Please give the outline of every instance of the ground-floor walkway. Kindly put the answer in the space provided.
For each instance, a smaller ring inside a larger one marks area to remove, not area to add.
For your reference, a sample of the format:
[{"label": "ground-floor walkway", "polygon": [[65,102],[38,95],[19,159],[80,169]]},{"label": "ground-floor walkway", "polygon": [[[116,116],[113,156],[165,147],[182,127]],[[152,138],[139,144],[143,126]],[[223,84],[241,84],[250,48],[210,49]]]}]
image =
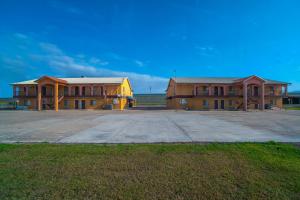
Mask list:
[{"label": "ground-floor walkway", "polygon": [[50,111],[0,111],[0,143],[27,142],[76,143],[142,143],[165,142],[209,142],[262,141],[300,142],[300,111],[266,111],[262,112],[222,111],[186,111],[164,110],[139,110],[117,111],[92,111],[86,110],[80,111],[71,110],[58,112]]}]

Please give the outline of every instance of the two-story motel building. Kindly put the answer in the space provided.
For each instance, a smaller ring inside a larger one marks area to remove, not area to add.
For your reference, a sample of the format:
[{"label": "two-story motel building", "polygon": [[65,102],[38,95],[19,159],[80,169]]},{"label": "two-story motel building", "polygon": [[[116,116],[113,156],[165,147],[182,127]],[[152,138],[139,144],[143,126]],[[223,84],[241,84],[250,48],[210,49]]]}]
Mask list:
[{"label": "two-story motel building", "polygon": [[243,78],[171,78],[168,85],[167,92],[167,107],[171,109],[180,109],[203,110],[213,109],[220,110],[238,110],[259,109],[263,110],[272,106],[275,107],[282,108],[282,97],[287,95],[287,89],[288,83],[284,82],[265,79],[254,75]]},{"label": "two-story motel building", "polygon": [[38,79],[25,81],[21,82],[13,83],[13,97],[18,100],[20,106],[24,106],[28,109],[45,110],[54,109],[52,110],[65,109],[101,109],[107,106],[111,107],[113,109],[117,109],[122,110],[127,107],[133,96],[133,92],[128,78],[124,77],[89,78],[85,77],[77,78],[59,78],[47,76],[44,76]]}]

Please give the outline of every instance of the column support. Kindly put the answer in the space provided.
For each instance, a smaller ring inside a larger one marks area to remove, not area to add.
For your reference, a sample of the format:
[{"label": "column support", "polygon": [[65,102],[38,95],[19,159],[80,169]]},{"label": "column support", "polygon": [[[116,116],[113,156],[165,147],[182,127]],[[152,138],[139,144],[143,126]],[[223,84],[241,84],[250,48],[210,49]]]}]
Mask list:
[{"label": "column support", "polygon": [[29,92],[29,87],[27,86],[25,86],[26,90],[25,96],[28,96]]},{"label": "column support", "polygon": [[94,96],[94,86],[92,85],[90,89],[91,93],[91,96]]},{"label": "column support", "polygon": [[265,95],[265,85],[266,84],[262,83],[261,90],[261,110],[264,110],[265,101],[265,97],[264,99]]},{"label": "column support", "polygon": [[72,86],[68,86],[68,96],[69,96],[73,95],[71,94],[72,90]]},{"label": "column support", "polygon": [[42,104],[41,100],[42,102],[41,93],[41,85],[38,84],[38,90],[37,99],[37,103],[38,109],[37,107],[38,111],[41,111],[41,102]]},{"label": "column support", "polygon": [[54,86],[54,107],[55,111],[58,111],[58,83],[55,83]]},{"label": "column support", "polygon": [[224,96],[227,96],[228,86],[229,85],[224,85],[223,88]]},{"label": "column support", "polygon": [[284,94],[286,98],[288,95],[288,89],[286,84],[284,87]]},{"label": "column support", "polygon": [[79,88],[79,95],[81,98],[82,94],[82,85],[80,85]]},{"label": "column support", "polygon": [[243,97],[244,111],[247,111],[247,107],[248,99],[246,98],[248,98],[247,94],[248,96],[247,91],[248,93],[247,89],[248,85],[249,84],[245,83],[243,85]]},{"label": "column support", "polygon": [[212,96],[212,86],[210,84],[208,87],[209,96]]}]

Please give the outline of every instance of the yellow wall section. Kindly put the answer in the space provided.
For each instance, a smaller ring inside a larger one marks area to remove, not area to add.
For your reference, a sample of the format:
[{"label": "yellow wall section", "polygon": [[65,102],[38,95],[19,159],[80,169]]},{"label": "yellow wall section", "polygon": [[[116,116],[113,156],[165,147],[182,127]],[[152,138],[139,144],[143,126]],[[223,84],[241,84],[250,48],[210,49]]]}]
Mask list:
[{"label": "yellow wall section", "polygon": [[[113,105],[113,109],[123,110],[128,106],[127,97],[132,97],[133,93],[128,78],[125,78],[121,84],[92,84],[97,85],[103,86],[106,91],[106,96],[108,97],[103,96],[73,97],[69,97],[65,94],[64,98],[61,99],[61,101],[58,101],[58,109],[75,109],[75,100],[85,100],[85,105],[86,109],[103,109],[104,105],[113,104],[114,99],[118,99],[119,104]],[[28,109],[37,109],[38,105],[37,104],[37,84],[33,85],[16,85],[13,87],[19,87],[18,97],[20,106],[27,106]],[[52,84],[43,85],[43,87],[46,87],[46,97],[42,99],[47,99],[53,103],[53,109],[55,105],[55,102],[53,97],[55,93],[55,89],[57,89],[58,99],[63,95],[64,91],[64,87],[62,86],[55,87],[55,84],[51,83]],[[68,86],[72,86],[71,91],[71,95],[75,95],[75,87],[80,85],[84,86],[86,84],[81,84],[75,85],[66,85]],[[28,96],[25,96],[25,91],[24,87],[28,88]],[[90,88],[86,87],[86,93],[90,95]],[[96,101],[96,105],[92,105],[91,103],[92,99]],[[65,100],[69,101],[67,107],[65,105]],[[114,98],[109,96],[118,96],[116,95],[121,95]],[[89,86],[88,83],[86,86]]]}]

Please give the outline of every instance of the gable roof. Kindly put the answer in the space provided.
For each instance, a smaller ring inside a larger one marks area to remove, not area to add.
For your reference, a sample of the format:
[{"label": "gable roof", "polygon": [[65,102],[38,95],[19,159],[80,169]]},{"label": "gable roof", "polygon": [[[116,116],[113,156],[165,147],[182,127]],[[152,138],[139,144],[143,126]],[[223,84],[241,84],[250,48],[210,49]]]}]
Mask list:
[{"label": "gable roof", "polygon": [[[83,77],[81,78],[54,78],[57,79],[62,80],[69,84],[122,84],[125,79],[126,81],[127,77]],[[14,85],[35,85],[39,79],[31,79],[33,80],[29,80],[20,82],[12,83]]]},{"label": "gable roof", "polygon": [[[232,84],[240,81],[245,79],[240,77],[195,77],[191,78],[170,78],[173,80],[177,83],[182,84],[186,83],[189,84],[198,84],[202,83],[211,84]],[[265,84],[290,84],[286,82],[277,81],[268,79],[259,78],[265,81]],[[246,78],[250,78],[248,77],[245,78],[248,79]],[[249,76],[251,77],[253,76]]]},{"label": "gable roof", "polygon": [[66,84],[67,82],[65,80],[50,76],[42,76],[42,77],[35,81],[36,82],[38,83],[43,80],[47,79],[55,82],[62,83]]}]

